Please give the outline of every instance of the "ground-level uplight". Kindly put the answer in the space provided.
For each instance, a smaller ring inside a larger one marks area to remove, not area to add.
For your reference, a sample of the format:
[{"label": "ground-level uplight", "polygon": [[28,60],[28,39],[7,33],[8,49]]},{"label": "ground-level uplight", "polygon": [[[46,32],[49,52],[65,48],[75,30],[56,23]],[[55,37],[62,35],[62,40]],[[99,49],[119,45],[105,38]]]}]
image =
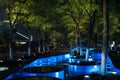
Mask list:
[{"label": "ground-level uplight", "polygon": [[10,69],[7,67],[0,67],[0,71],[4,71]]},{"label": "ground-level uplight", "polygon": [[90,76],[89,75],[85,75],[84,78],[84,80],[90,80]]},{"label": "ground-level uplight", "polygon": [[117,72],[112,72],[112,74],[117,74]]}]

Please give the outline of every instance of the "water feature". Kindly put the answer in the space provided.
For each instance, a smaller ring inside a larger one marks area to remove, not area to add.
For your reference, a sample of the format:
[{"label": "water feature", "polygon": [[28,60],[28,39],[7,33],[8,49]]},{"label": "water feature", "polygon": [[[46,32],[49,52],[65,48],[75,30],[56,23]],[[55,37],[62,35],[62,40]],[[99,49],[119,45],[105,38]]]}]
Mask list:
[{"label": "water feature", "polygon": [[[72,49],[74,50],[71,50],[70,54],[65,54],[61,55],[53,56],[50,57],[37,59],[31,63],[25,66],[21,69],[12,74],[5,79],[6,80],[14,78],[25,77],[29,76],[29,77],[33,76],[32,77],[38,76],[41,77],[39,76],[58,78],[64,80],[66,80],[71,77],[79,75],[88,75],[96,73],[96,74],[100,74],[100,68],[101,64],[100,66],[101,58],[101,52],[91,52],[90,56],[89,57],[88,61],[85,61],[84,57],[79,57],[71,56],[71,52],[77,49]],[[108,56],[107,61],[108,61],[107,66],[108,74],[116,74],[120,75],[120,70],[115,68],[113,64],[112,63],[112,62]],[[61,68],[57,70],[55,70],[59,67],[63,67]],[[30,71],[26,71],[25,69],[30,69]],[[54,70],[53,70],[53,68],[57,68]],[[36,68],[33,70],[31,69]],[[92,48],[91,50],[93,50]],[[83,53],[85,53],[84,51]],[[52,70],[54,71],[50,71]],[[51,67],[52,65],[52,68]]]}]

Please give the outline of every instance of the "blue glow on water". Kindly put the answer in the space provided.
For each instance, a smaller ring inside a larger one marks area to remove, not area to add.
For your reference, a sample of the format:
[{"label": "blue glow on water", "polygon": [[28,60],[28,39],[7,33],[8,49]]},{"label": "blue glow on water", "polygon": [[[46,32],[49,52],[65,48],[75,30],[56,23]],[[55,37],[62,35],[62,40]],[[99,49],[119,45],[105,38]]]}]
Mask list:
[{"label": "blue glow on water", "polygon": [[95,50],[95,48],[89,48],[89,50]]},{"label": "blue glow on water", "polygon": [[[66,75],[68,75],[70,77],[79,75],[97,73],[98,73],[99,75],[100,71],[101,64],[95,65],[76,65],[78,64],[74,65],[68,63],[76,63],[81,60],[73,58],[71,58],[71,53],[69,54],[65,54],[61,55],[53,56],[50,57],[37,59],[31,63],[23,67],[24,68],[34,67],[39,66],[46,66],[53,65],[57,65],[57,63],[59,64],[61,62],[67,62],[68,64],[67,69],[68,73],[69,74],[65,74],[65,70],[62,70],[57,72],[41,73],[31,73],[23,72],[20,70],[12,74],[5,79],[6,80],[11,79],[9,78],[14,78],[24,76],[46,76],[53,77],[62,78],[60,79],[64,80],[65,76]],[[91,56],[90,60],[93,60],[97,62],[101,62],[101,52],[96,52],[98,53],[91,53],[90,56]],[[113,66],[112,62],[108,56],[107,62],[108,60],[109,64],[112,69],[112,71],[110,72],[111,71],[107,71],[108,73],[115,73],[119,75],[120,75],[120,70],[114,67],[114,64]],[[73,51],[77,49],[77,48],[74,49],[70,51]],[[89,50],[93,50],[95,49],[91,49]],[[84,60],[83,58],[82,60]]]},{"label": "blue glow on water", "polygon": [[59,78],[63,80],[64,80],[64,70],[62,70],[57,72],[43,73],[33,73],[23,72],[19,71],[11,75],[4,80],[7,80],[13,78],[21,77],[30,76],[43,76],[52,77]]},{"label": "blue glow on water", "polygon": [[[46,65],[47,66],[52,65],[56,65],[56,63],[61,62],[67,61],[70,55],[71,54],[63,54],[65,55],[51,56],[53,57],[42,58],[38,59],[27,65],[22,68],[26,68],[40,66],[45,66]],[[5,80],[7,80],[11,78],[14,78],[24,76],[43,76],[56,77],[64,80],[64,74],[65,76],[64,71],[64,70],[56,72],[42,73],[37,74],[39,73],[32,73],[22,72],[21,70],[19,71],[14,73],[7,77]]]},{"label": "blue glow on water", "polygon": [[87,74],[98,73],[100,72],[100,65],[88,65],[90,66],[86,65],[88,66],[83,65],[85,66],[81,65],[71,65],[71,63],[68,67],[69,73],[68,71],[69,75],[70,76],[74,76]]},{"label": "blue glow on water", "polygon": [[64,79],[64,70],[57,72],[44,73],[33,73],[21,72],[23,73],[19,76],[43,76],[54,77]]},{"label": "blue glow on water", "polygon": [[52,57],[42,58],[38,59],[27,65],[22,68],[24,68],[37,66],[50,65],[54,65],[59,62],[63,62],[67,60],[68,60],[68,59],[70,55],[71,54],[67,54],[63,55],[53,56]]},{"label": "blue glow on water", "polygon": [[91,53],[91,57],[92,57],[94,61],[101,61],[102,54],[101,56],[102,53],[100,52],[96,52],[98,53]]}]

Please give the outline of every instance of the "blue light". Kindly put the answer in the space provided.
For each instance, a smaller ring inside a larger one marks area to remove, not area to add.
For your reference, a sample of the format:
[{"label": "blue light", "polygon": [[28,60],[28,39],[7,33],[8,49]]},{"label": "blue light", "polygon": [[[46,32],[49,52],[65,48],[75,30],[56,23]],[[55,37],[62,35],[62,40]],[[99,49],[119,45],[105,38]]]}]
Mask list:
[{"label": "blue light", "polygon": [[30,76],[42,76],[53,77],[57,78],[64,79],[64,70],[60,70],[62,71],[52,72],[50,72],[46,73],[48,72],[44,73],[32,73],[20,71],[17,72],[12,74],[5,79],[6,80],[13,78],[21,77]]},{"label": "blue light", "polygon": [[65,56],[67,59],[70,58],[70,54],[66,54]]},{"label": "blue light", "polygon": [[101,52],[97,52],[99,53],[92,53],[91,56],[92,57],[94,61],[99,61],[100,63],[101,59],[101,56],[102,58]]},{"label": "blue light", "polygon": [[99,73],[100,71],[100,65],[75,65],[69,64],[68,68],[69,70],[69,76],[74,76],[88,74],[95,73]]},{"label": "blue light", "polygon": [[[37,59],[31,63],[23,67],[24,68],[32,67],[41,66],[45,66],[56,65],[60,63],[60,62],[64,62],[68,64],[66,65],[69,67],[66,68],[68,72],[67,75],[70,77],[74,76],[87,74],[88,75],[94,73],[98,73],[99,75],[100,71],[100,68],[101,64],[95,65],[79,65],[78,63],[78,66],[77,63],[81,62],[79,61],[84,61],[84,59],[71,58],[70,55],[71,54],[62,54],[64,55],[52,56],[50,57]],[[11,78],[13,78],[25,76],[44,76],[53,77],[60,78],[64,80],[65,76],[65,70],[62,70],[57,72],[41,73],[33,73],[23,72],[20,70],[16,72],[7,77],[5,80],[7,80]],[[90,56],[90,61],[95,60],[93,61],[100,62],[101,60],[101,52],[97,52],[99,53],[92,53],[90,54],[91,58]],[[113,65],[111,60],[110,60],[108,56],[108,60],[107,60],[112,68],[114,68],[112,72],[118,73],[116,74],[119,75],[120,75],[120,70],[114,67],[114,65]],[[69,64],[70,63],[76,63],[76,64],[76,65]],[[60,65],[58,66],[62,66],[64,65]],[[77,49],[72,49],[75,50]]]},{"label": "blue light", "polygon": [[92,50],[95,50],[95,48],[89,48],[90,52]]}]

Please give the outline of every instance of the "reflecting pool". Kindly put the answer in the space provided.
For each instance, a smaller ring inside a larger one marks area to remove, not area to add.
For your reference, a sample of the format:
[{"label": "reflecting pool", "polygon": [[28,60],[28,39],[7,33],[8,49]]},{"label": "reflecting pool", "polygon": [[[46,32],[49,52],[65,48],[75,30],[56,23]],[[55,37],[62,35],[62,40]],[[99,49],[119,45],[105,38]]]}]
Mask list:
[{"label": "reflecting pool", "polygon": [[[85,62],[85,60],[84,59],[74,58],[71,59],[71,55],[70,54],[66,54],[54,56],[48,57],[37,59],[31,63],[25,66],[21,69],[8,76],[5,80],[11,79],[14,78],[24,77],[31,76],[29,77],[33,76],[31,77],[40,76],[49,77],[58,78],[62,80],[66,80],[71,77],[79,75],[87,75],[92,74],[96,73],[94,74],[99,74],[100,72],[101,63],[100,65],[101,59],[101,52],[96,52],[98,53],[91,53],[90,56],[90,62]],[[112,63],[112,62],[108,56],[107,61],[108,61],[107,66],[107,70],[108,68],[107,73],[109,73],[107,74],[112,73],[120,75],[120,70],[115,68],[113,64]],[[54,69],[58,67],[63,67],[58,70],[59,69]],[[53,66],[52,67],[52,68],[49,67]],[[27,71],[25,70],[26,68],[27,70]]]}]

